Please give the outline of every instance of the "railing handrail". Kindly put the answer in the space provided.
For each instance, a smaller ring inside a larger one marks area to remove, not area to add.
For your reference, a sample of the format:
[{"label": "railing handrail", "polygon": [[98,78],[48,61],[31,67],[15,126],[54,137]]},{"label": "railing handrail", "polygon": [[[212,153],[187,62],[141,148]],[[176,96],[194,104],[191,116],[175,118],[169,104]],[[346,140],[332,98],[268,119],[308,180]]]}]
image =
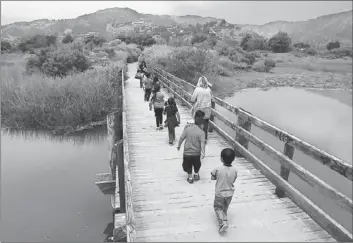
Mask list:
[{"label": "railing handrail", "polygon": [[[289,133],[259,118],[240,108],[230,104],[221,99],[217,97],[213,97],[212,99],[216,104],[221,106],[231,112],[237,115],[241,115],[243,119],[258,127],[264,131],[276,137],[281,141],[286,143],[318,161],[327,166],[332,170],[352,181],[353,179],[353,169],[352,165],[320,149],[309,143],[304,141]],[[154,67],[154,69],[183,83],[191,87],[196,88],[196,86],[185,81],[159,68]],[[183,90],[185,95],[191,97],[191,94]],[[211,111],[214,113],[214,110]]]},{"label": "railing handrail", "polygon": [[[213,109],[212,112],[216,117],[226,124],[226,125],[247,138],[253,144],[263,150],[277,161],[282,165],[292,170],[297,175],[302,179],[306,181],[310,184],[317,187],[322,192],[329,195],[333,198],[339,201],[343,205],[341,206],[352,213],[353,204],[352,199],[341,193],[336,190],[316,176],[302,167],[303,166],[298,165],[292,160],[283,155],[283,154],[265,143],[255,136],[241,127],[226,118]],[[170,84],[174,85],[177,89],[181,88],[171,82]],[[165,82],[169,82],[169,80],[164,80]],[[186,101],[184,97],[184,104]]]},{"label": "railing handrail", "polygon": [[[211,125],[217,130],[219,134],[235,147],[238,151],[258,168],[278,187],[286,192],[294,202],[313,218],[315,221],[337,239],[343,241],[352,240],[352,234],[328,215],[321,209],[287,182],[288,174],[286,179],[281,173],[282,178],[255,156],[247,150],[247,147],[237,141],[235,141],[212,121],[210,121]],[[297,175],[311,185],[316,187],[322,192],[328,194],[333,198],[337,199],[342,204],[343,208],[352,213],[352,199],[342,194],[302,167],[298,165],[292,160],[293,152],[291,156],[285,155],[268,145],[252,134],[241,125],[238,118],[238,124],[233,123],[212,108],[212,114],[234,130],[249,141],[259,147],[277,161],[281,163],[281,168],[289,168]],[[170,80],[172,78],[176,81],[186,82],[158,68],[154,68],[162,83],[165,87],[189,107],[191,107],[190,100],[191,94],[184,90],[179,86]],[[244,123],[256,121],[261,129],[264,124],[284,133],[284,132],[247,112],[239,108],[232,106],[218,98],[214,98],[214,100],[220,101],[221,106],[225,104],[235,110],[236,114],[242,118]],[[297,143],[293,142],[295,139],[303,144],[304,142],[287,133],[290,139],[286,142],[286,146],[298,146],[300,148]],[[165,74],[169,74],[169,78],[165,78]],[[343,175],[348,178],[346,172]],[[252,120],[248,118],[251,116]],[[268,129],[264,131],[269,132]],[[352,167],[346,166],[351,169]],[[187,84],[192,86],[192,84]]]}]

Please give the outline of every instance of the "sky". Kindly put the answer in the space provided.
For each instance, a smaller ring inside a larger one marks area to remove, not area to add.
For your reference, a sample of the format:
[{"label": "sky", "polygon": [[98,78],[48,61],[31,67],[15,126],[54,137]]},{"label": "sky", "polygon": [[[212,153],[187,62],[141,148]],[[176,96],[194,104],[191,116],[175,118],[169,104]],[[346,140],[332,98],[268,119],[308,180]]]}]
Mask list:
[{"label": "sky", "polygon": [[352,10],[352,1],[1,1],[1,23],[2,25],[18,21],[29,21],[46,18],[51,19],[60,19],[75,18],[81,15],[91,13],[105,8],[122,7],[129,7],[141,13],[155,14],[182,15],[196,15],[223,18],[227,21],[234,24],[265,24],[269,22],[281,20],[288,21],[303,21],[324,15]]}]

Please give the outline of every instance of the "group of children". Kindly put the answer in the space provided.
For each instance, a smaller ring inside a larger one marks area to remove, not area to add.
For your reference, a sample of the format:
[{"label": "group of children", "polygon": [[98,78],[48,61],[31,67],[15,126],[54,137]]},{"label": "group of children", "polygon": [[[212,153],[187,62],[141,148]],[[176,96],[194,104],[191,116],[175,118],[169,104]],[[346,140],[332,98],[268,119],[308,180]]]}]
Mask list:
[{"label": "group of children", "polygon": [[[194,123],[190,123],[186,125],[178,142],[177,148],[179,151],[181,146],[185,139],[182,168],[188,175],[187,180],[190,184],[201,179],[199,173],[201,166],[201,161],[205,156],[205,148],[206,142],[205,135],[203,128],[205,113],[199,109],[194,116]],[[228,148],[222,150],[221,155],[221,161],[223,165],[216,168],[211,172],[211,180],[216,180],[214,205],[214,209],[219,222],[219,232],[222,233],[228,228],[227,214],[228,208],[231,202],[234,192],[234,183],[237,177],[237,170],[231,165],[235,158],[235,150]],[[145,91],[144,100],[149,102],[150,111],[154,108],[157,130],[162,130],[163,113],[167,116],[164,122],[164,127],[168,127],[169,141],[170,146],[175,140],[175,127],[179,126],[180,122],[180,115],[175,100],[171,97],[165,102],[164,95],[161,91],[161,86],[157,77],[151,78],[151,73],[144,73],[142,76],[142,83]],[[194,169],[194,176],[191,175]],[[152,97],[150,98],[151,93]]]}]

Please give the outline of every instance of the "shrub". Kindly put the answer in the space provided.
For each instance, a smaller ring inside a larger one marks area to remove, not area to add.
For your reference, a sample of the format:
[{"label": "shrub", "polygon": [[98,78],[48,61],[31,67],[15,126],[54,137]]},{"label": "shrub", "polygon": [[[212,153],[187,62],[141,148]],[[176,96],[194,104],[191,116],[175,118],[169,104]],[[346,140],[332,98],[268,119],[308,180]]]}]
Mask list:
[{"label": "shrub", "polygon": [[[219,41],[214,48],[220,56],[224,56],[229,58],[232,62],[238,62],[242,60],[246,54],[245,52],[240,49],[242,48],[231,47],[230,45],[223,41]],[[249,63],[252,61],[248,61]]]},{"label": "shrub", "polygon": [[241,57],[241,62],[243,62],[249,65],[253,65],[256,60],[256,54],[254,53],[246,53],[244,57],[242,59]]},{"label": "shrub", "polygon": [[240,43],[240,45],[243,49],[244,46],[252,37],[250,33],[246,33],[246,34],[242,39]]},{"label": "shrub", "polygon": [[302,43],[304,42],[301,42],[293,44],[294,47],[297,48],[301,49],[304,48],[310,48],[310,45],[308,44]]},{"label": "shrub", "polygon": [[28,74],[32,74],[36,72],[41,71],[41,67],[43,63],[40,59],[40,57],[36,55],[33,54],[28,57],[26,65],[26,70]]},{"label": "shrub", "polygon": [[229,77],[233,76],[233,72],[228,69],[227,68],[220,65],[218,66],[218,70],[217,74],[222,76]]},{"label": "shrub", "polygon": [[237,70],[244,70],[249,68],[251,67],[247,64],[243,62],[238,62],[234,64],[234,69]]},{"label": "shrub", "polygon": [[340,42],[338,41],[334,42],[329,42],[326,47],[327,47],[327,50],[332,50],[333,49],[340,48]]},{"label": "shrub", "polygon": [[10,52],[12,50],[12,46],[10,42],[6,41],[1,41],[1,52]]},{"label": "shrub", "polygon": [[171,37],[168,43],[171,46],[178,47],[187,46],[191,45],[191,41],[188,40],[183,37],[173,37],[172,39]]},{"label": "shrub", "polygon": [[63,38],[62,43],[67,44],[68,43],[72,43],[74,40],[72,36],[71,35],[67,35]]},{"label": "shrub", "polygon": [[229,58],[225,57],[220,57],[219,61],[219,65],[226,68],[230,70],[233,70],[234,68],[234,64]]},{"label": "shrub", "polygon": [[264,62],[264,65],[269,68],[274,68],[276,65],[275,61],[273,59],[267,58],[266,58]]},{"label": "shrub", "polygon": [[40,70],[43,74],[54,77],[63,77],[73,72],[83,72],[90,68],[91,64],[83,53],[79,51],[73,51],[68,48],[64,49],[52,50],[41,50],[40,53],[34,55],[29,58],[26,65],[26,69],[28,73],[33,73],[36,69]]},{"label": "shrub", "polygon": [[253,38],[249,40],[245,43],[242,45],[243,49],[248,51],[261,50],[266,50],[268,49],[267,42],[265,39],[266,38],[260,37],[262,38]]},{"label": "shrub", "polygon": [[172,54],[175,49],[175,47],[173,47],[165,45],[154,45],[154,46],[146,48],[143,52],[144,56],[145,56],[145,60],[148,66],[151,66],[160,65],[164,67],[166,64],[165,62],[170,55]]},{"label": "shrub", "polygon": [[128,44],[134,43],[135,44],[145,46],[150,46],[156,43],[156,41],[151,35],[147,34],[138,34],[131,33],[127,34],[121,34],[116,38]]},{"label": "shrub", "polygon": [[275,68],[275,61],[272,59],[266,59],[265,61],[261,60],[262,61],[256,62],[253,66],[253,70],[259,72],[269,72],[274,66]]},{"label": "shrub", "polygon": [[285,53],[290,51],[291,39],[286,32],[281,32],[281,31],[269,39],[268,44],[271,49],[274,53]]},{"label": "shrub", "polygon": [[308,48],[304,50],[304,54],[305,53],[309,55],[313,56],[317,54],[317,51],[315,49],[311,48]]},{"label": "shrub", "polygon": [[331,55],[332,55],[336,58],[351,57],[352,57],[352,47],[342,47],[340,48],[336,48],[329,51]]},{"label": "shrub", "polygon": [[[85,37],[84,42],[86,45],[89,44],[97,46],[101,46],[100,47],[106,42],[106,39],[100,36],[88,35],[90,36]],[[92,49],[91,47],[90,49]]]},{"label": "shrub", "polygon": [[115,57],[116,54],[114,49],[112,48],[105,48],[104,50],[108,55],[108,56],[111,60],[114,56]]},{"label": "shrub", "polygon": [[116,51],[116,60],[120,60],[127,61],[129,55],[128,54],[128,53],[121,50],[117,50],[119,51]]},{"label": "shrub", "polygon": [[207,40],[208,38],[206,34],[201,33],[197,33],[192,37],[191,42],[192,46],[193,45],[197,43],[201,43]]},{"label": "shrub", "polygon": [[215,80],[219,71],[218,66],[218,53],[203,49],[199,49],[195,47],[181,47],[171,48],[167,46],[154,46],[150,48],[146,48],[144,52],[146,62],[148,66],[153,65],[157,65],[163,67],[164,70],[173,74],[180,78],[192,83],[196,84],[199,76],[202,75],[208,77],[211,82]]},{"label": "shrub", "polygon": [[108,43],[109,46],[114,47],[119,45],[123,42],[119,39],[115,39],[111,41]]},{"label": "shrub", "polygon": [[26,52],[30,51],[34,49],[40,48],[44,48],[52,46],[56,44],[57,37],[53,35],[36,35],[26,39],[22,39],[18,45],[18,47],[22,52]]}]

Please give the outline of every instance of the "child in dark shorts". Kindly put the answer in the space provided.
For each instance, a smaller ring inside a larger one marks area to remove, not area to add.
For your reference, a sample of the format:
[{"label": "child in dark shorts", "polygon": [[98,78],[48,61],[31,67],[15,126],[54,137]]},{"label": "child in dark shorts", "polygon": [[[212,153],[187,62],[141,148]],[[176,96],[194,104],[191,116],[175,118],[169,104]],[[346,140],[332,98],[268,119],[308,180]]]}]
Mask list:
[{"label": "child in dark shorts", "polygon": [[219,224],[219,232],[221,233],[225,231],[228,227],[227,214],[228,208],[231,202],[234,192],[234,183],[237,178],[237,170],[231,165],[234,160],[235,156],[235,150],[228,148],[222,150],[221,155],[221,160],[223,165],[216,168],[211,172],[211,180],[217,180],[215,188],[214,208]]},{"label": "child in dark shorts", "polygon": [[[180,150],[180,147],[184,140],[186,140],[184,145],[183,160],[183,169],[188,175],[187,181],[192,184],[194,180],[196,181],[200,180],[199,172],[201,165],[201,159],[203,159],[205,155],[205,134],[202,127],[204,117],[205,113],[199,110],[195,114],[195,123],[186,125],[178,143],[177,149]],[[194,179],[192,176],[192,169],[194,169]]]},{"label": "child in dark shorts", "polygon": [[169,144],[172,145],[173,145],[173,141],[175,140],[175,127],[179,125],[180,123],[180,116],[174,98],[168,98],[167,105],[164,110],[164,113],[166,116],[167,117],[165,122],[167,127],[168,127],[169,140]]},{"label": "child in dark shorts", "polygon": [[154,108],[154,109],[156,120],[156,124],[157,130],[162,130],[163,128],[162,121],[163,123],[163,114],[165,102],[164,99],[164,95],[161,91],[160,89],[161,89],[160,85],[157,83],[154,87],[155,91],[153,94],[149,104],[150,110],[152,110],[152,105]]}]

